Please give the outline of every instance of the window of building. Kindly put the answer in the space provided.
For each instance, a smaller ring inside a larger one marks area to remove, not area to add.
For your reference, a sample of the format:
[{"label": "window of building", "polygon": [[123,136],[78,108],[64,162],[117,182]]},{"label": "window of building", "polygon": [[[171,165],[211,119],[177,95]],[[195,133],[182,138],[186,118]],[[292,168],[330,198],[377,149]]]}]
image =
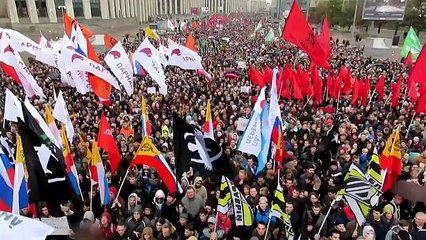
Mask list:
[{"label": "window of building", "polygon": [[100,17],[101,15],[100,4],[100,0],[90,0],[91,8],[92,17]]},{"label": "window of building", "polygon": [[46,0],[35,0],[36,8],[38,16],[39,17],[48,17],[46,2]]},{"label": "window of building", "polygon": [[15,0],[15,2],[17,9],[18,17],[28,17],[27,7],[26,2],[26,0]]},{"label": "window of building", "polygon": [[84,17],[83,7],[82,0],[72,0],[73,2],[74,12],[74,16],[77,17]]}]

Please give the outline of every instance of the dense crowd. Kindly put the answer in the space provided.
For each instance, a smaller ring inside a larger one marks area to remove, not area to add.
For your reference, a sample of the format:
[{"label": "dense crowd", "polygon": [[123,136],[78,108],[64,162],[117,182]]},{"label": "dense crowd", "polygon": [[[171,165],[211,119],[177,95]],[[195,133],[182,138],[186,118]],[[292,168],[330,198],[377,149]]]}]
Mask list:
[{"label": "dense crowd", "polygon": [[[250,118],[253,106],[260,88],[249,81],[248,66],[253,65],[260,69],[266,64],[272,68],[289,64],[295,69],[297,64],[309,69],[309,59],[297,48],[282,40],[266,44],[263,37],[271,27],[277,32],[279,25],[266,17],[231,17],[221,30],[201,24],[197,29],[191,29],[199,47],[205,69],[213,76],[211,82],[198,73],[170,66],[166,67],[168,95],[147,94],[147,88],[156,85],[148,75],[135,77],[133,96],[114,90],[110,107],[103,106],[92,93],[83,95],[59,82],[57,70],[30,59],[29,68],[49,99],[30,99],[35,106],[43,115],[45,102],[54,105],[54,93],[62,89],[74,127],[88,145],[77,137],[71,144],[71,152],[78,171],[80,184],[85,200],[81,205],[71,201],[61,205],[61,211],[55,211],[47,204],[38,205],[40,217],[67,216],[72,233],[70,237],[76,239],[175,239],[260,239],[288,239],[282,221],[273,217],[269,219],[271,203],[278,182],[283,186],[286,203],[286,212],[290,217],[295,239],[308,240],[328,239],[335,240],[363,239],[391,240],[426,239],[426,208],[424,203],[407,201],[401,196],[388,192],[384,193],[378,206],[373,208],[365,224],[359,227],[350,209],[344,201],[336,202],[331,206],[350,164],[355,163],[365,172],[375,147],[381,152],[393,129],[399,126],[401,130],[403,172],[399,179],[423,184],[422,178],[426,160],[425,118],[417,116],[410,127],[413,104],[405,94],[401,95],[399,106],[395,108],[373,96],[367,107],[354,107],[350,105],[350,96],[342,95],[339,102],[329,99],[325,93],[322,104],[314,105],[312,100],[299,101],[280,98],[279,102],[284,124],[284,136],[287,154],[281,170],[271,161],[266,164],[265,170],[256,176],[257,158],[237,151],[238,141],[242,134],[237,128],[239,118]],[[136,167],[123,179],[142,139],[141,112],[141,100],[143,96],[147,99],[154,143],[173,169],[175,163],[173,142],[172,113],[176,112],[189,123],[202,128],[205,121],[207,100],[211,98],[213,122],[216,140],[238,169],[233,180],[254,211],[254,224],[250,227],[235,227],[231,217],[216,217],[219,183],[208,176],[196,176],[189,174],[179,180],[185,192],[172,196],[153,169]],[[122,158],[118,172],[112,174],[109,170],[108,155],[102,155],[106,167],[112,202],[106,206],[101,206],[99,192],[91,192],[86,151],[96,137],[102,110],[106,114]],[[409,69],[399,62],[383,61],[364,56],[363,49],[338,39],[331,39],[333,53],[330,62],[336,75],[341,65],[351,68],[353,77],[369,77],[374,87],[382,73],[386,75],[386,95],[390,92],[390,82],[402,75],[406,80]],[[314,156],[319,143],[334,123],[332,119],[339,119],[339,148],[326,170]],[[2,89],[8,89],[22,98],[25,92],[2,73],[0,84]],[[248,38],[261,18],[264,23],[264,30],[254,41]],[[15,143],[16,126],[10,123],[3,135]],[[124,46],[130,52],[136,49],[141,41],[136,37],[125,42]],[[184,43],[187,33],[167,33],[161,38],[174,37]],[[238,80],[224,77],[229,71],[238,73]],[[31,217],[35,214],[24,208],[21,214]],[[250,86],[250,93],[241,92],[242,86]],[[240,61],[247,63],[245,68],[237,68]],[[410,159],[411,153],[420,153],[415,159]],[[118,189],[123,180],[123,188],[117,197]],[[90,211],[90,197],[94,203]],[[3,90],[0,99],[5,100]],[[320,75],[325,80],[325,71]],[[324,219],[330,207],[330,214]]]}]

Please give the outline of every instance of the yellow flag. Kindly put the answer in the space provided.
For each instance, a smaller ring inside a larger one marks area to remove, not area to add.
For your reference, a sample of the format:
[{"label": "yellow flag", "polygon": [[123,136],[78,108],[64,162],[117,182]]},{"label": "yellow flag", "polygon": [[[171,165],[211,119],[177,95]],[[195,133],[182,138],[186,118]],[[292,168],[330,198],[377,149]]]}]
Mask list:
[{"label": "yellow flag", "polygon": [[49,126],[52,123],[54,123],[54,117],[53,117],[51,109],[49,105],[47,104],[45,104],[45,107],[46,121]]},{"label": "yellow flag", "polygon": [[90,165],[92,166],[96,166],[98,163],[102,163],[101,157],[99,151],[97,144],[98,143],[94,140],[92,144],[92,157]]},{"label": "yellow flag", "polygon": [[147,115],[147,110],[146,101],[144,97],[142,97],[141,109],[141,113],[145,118]]},{"label": "yellow flag", "polygon": [[390,153],[390,156],[395,158],[397,159],[401,159],[402,157],[401,148],[400,135],[399,129],[395,132],[394,139]]},{"label": "yellow flag", "polygon": [[92,157],[92,154],[90,150],[87,146],[86,143],[82,137],[80,133],[78,134],[80,143],[82,143],[83,144],[86,151],[86,157],[87,161],[90,161]]},{"label": "yellow flag", "polygon": [[26,179],[28,179],[28,173],[26,168],[26,164],[24,164],[25,160],[22,143],[21,137],[17,134],[16,137],[16,164],[23,164],[24,168],[24,174]]},{"label": "yellow flag", "polygon": [[[393,141],[394,143],[395,133],[397,131],[393,130],[392,134],[390,136],[387,141],[384,149],[383,150],[381,155],[386,158],[388,158],[390,155],[390,153],[392,149]],[[381,165],[382,167],[382,163],[380,163]],[[381,160],[380,162],[382,162]]]},{"label": "yellow flag", "polygon": [[151,38],[157,41],[158,41],[159,37],[156,32],[148,27],[145,27],[143,30],[145,31],[145,35],[146,37]]}]

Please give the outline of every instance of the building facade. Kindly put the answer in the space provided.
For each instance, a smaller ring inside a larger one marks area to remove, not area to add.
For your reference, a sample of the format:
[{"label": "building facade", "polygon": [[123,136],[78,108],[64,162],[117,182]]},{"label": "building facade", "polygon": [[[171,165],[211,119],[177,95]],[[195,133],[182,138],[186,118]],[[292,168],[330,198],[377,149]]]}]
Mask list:
[{"label": "building facade", "polygon": [[[292,5],[293,1],[294,0],[272,0],[271,3],[270,9],[271,13],[271,17],[276,18],[285,18],[287,17]],[[316,0],[297,0],[298,3],[300,7],[305,14],[309,11],[309,7],[307,7],[311,4],[310,2]]]},{"label": "building facade", "polygon": [[204,6],[204,12],[211,13],[252,12],[260,11],[266,9],[266,0],[0,0],[0,18],[7,18],[10,23],[55,23],[59,22],[65,12],[76,18],[85,19],[105,19],[128,18],[137,18],[139,22],[148,22],[150,17],[172,15],[190,15],[196,7],[199,14]]}]

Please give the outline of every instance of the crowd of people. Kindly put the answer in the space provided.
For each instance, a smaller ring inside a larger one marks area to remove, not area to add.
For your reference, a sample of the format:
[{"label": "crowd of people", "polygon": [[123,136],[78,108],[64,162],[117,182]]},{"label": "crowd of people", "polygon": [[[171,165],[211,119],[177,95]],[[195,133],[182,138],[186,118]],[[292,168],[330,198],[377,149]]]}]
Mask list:
[{"label": "crowd of people", "polygon": [[[250,118],[260,87],[250,82],[248,68],[251,64],[262,70],[265,64],[273,68],[283,68],[284,64],[289,64],[295,69],[297,64],[308,70],[310,59],[296,47],[280,39],[272,43],[266,43],[263,37],[271,27],[278,33],[278,24],[264,16],[234,16],[220,29],[202,24],[197,29],[190,29],[199,46],[205,70],[212,75],[212,82],[197,73],[171,66],[165,68],[169,94],[147,94],[147,88],[156,85],[148,75],[134,77],[134,94],[128,97],[124,91],[113,91],[111,106],[103,106],[93,93],[82,95],[71,88],[60,83],[56,69],[35,61],[30,61],[29,68],[48,98],[44,99],[35,98],[30,101],[44,115],[44,103],[54,104],[54,92],[62,90],[74,126],[85,142],[76,137],[70,146],[85,201],[81,205],[71,201],[62,204],[60,211],[56,212],[46,203],[38,205],[40,218],[67,216],[71,232],[70,239],[103,239],[108,240],[131,239],[157,240],[170,239],[197,239],[206,240],[241,239],[276,240],[289,239],[282,221],[270,215],[273,195],[278,183],[282,185],[286,202],[285,210],[289,216],[295,239],[308,240],[328,239],[333,240],[363,239],[368,240],[426,240],[426,208],[423,202],[408,202],[401,196],[387,192],[383,194],[378,205],[374,207],[363,225],[358,225],[352,212],[345,201],[333,202],[351,162],[366,171],[375,147],[381,152],[393,129],[399,125],[401,132],[403,172],[399,179],[423,184],[422,178],[426,160],[425,117],[417,116],[409,127],[413,104],[406,95],[402,94],[398,107],[394,108],[374,96],[366,107],[354,107],[350,105],[350,96],[342,95],[339,102],[325,97],[321,104],[315,106],[309,98],[304,101],[280,98],[279,102],[284,124],[283,134],[287,153],[280,170],[272,161],[267,163],[263,172],[256,176],[257,158],[236,150],[242,131],[237,130],[238,118]],[[141,101],[143,96],[147,99],[154,143],[173,169],[175,165],[172,114],[176,112],[189,123],[202,128],[205,123],[207,100],[211,100],[215,139],[238,170],[233,181],[252,207],[255,217],[253,226],[237,227],[230,216],[216,217],[219,183],[207,176],[185,175],[179,180],[185,192],[175,195],[170,195],[155,170],[147,167],[134,167],[124,180],[126,172],[142,140]],[[102,110],[106,114],[122,158],[118,171],[113,173],[109,170],[108,155],[102,155],[107,172],[111,201],[107,206],[100,205],[99,191],[91,192],[86,151],[97,134]],[[330,61],[333,74],[337,74],[341,65],[350,68],[354,77],[369,76],[374,88],[381,73],[386,75],[386,95],[390,92],[390,82],[401,76],[407,78],[410,70],[399,62],[380,60],[364,56],[363,50],[339,39],[331,39],[333,52]],[[326,170],[314,156],[318,145],[332,126],[339,115],[339,149]],[[0,87],[9,89],[18,96],[24,97],[24,90],[2,73]],[[15,142],[17,129],[11,122],[4,130],[4,136]],[[142,41],[137,38],[124,42],[125,49],[133,52]],[[167,33],[160,38],[175,37],[177,41],[185,42],[187,32]],[[248,39],[260,19],[265,26],[255,40]],[[224,76],[230,71],[238,73],[238,79],[229,79]],[[29,209],[22,209],[21,214],[30,217],[34,215]],[[241,92],[242,86],[250,86],[250,93]],[[237,67],[240,61],[247,63],[245,68]],[[420,153],[415,159],[410,159],[410,153]],[[0,91],[0,100],[4,101],[4,91]],[[123,180],[123,186],[118,196],[118,190]],[[325,83],[324,72],[320,75]],[[93,203],[90,210],[90,197]]]}]

